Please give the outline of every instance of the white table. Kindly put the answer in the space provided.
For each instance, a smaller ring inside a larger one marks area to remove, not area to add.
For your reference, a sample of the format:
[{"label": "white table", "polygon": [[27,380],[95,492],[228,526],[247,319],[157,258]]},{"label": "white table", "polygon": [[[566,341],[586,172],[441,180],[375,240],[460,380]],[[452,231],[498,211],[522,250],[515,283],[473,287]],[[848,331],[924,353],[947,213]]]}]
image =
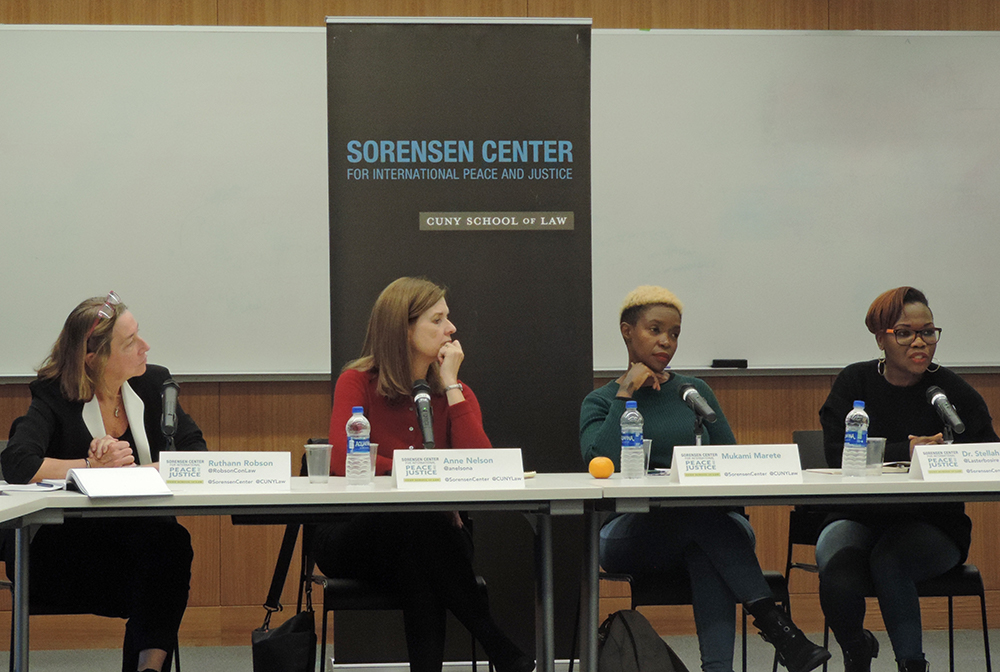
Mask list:
[{"label": "white table", "polygon": [[948,501],[1000,501],[1000,481],[931,481],[911,480],[907,474],[890,474],[874,477],[843,478],[840,474],[804,472],[802,484],[770,484],[758,486],[736,485],[683,485],[670,483],[668,476],[649,476],[636,482],[623,481],[617,473],[602,484],[604,499],[598,507],[588,506],[586,511],[584,568],[581,587],[581,672],[597,672],[597,644],[596,635],[599,622],[599,530],[607,513],[647,512],[652,507],[732,506],[816,504],[864,504]]},{"label": "white table", "polygon": [[39,494],[19,492],[0,497],[0,521],[16,530],[13,666],[19,672],[28,670],[29,638],[28,613],[28,579],[30,529],[36,525],[61,523],[67,518],[122,517],[160,515],[195,515],[274,514],[291,516],[370,511],[489,510],[508,510],[528,514],[535,530],[536,586],[536,654],[539,672],[554,672],[554,603],[552,579],[551,515],[583,515],[586,503],[601,500],[601,485],[585,474],[542,474],[526,481],[523,489],[432,491],[396,490],[389,477],[378,477],[370,488],[348,488],[343,478],[332,478],[328,484],[310,484],[306,478],[293,478],[291,491],[269,493],[237,493],[187,485],[173,486],[174,495],[167,497],[131,498],[92,500],[78,493],[62,491]]}]

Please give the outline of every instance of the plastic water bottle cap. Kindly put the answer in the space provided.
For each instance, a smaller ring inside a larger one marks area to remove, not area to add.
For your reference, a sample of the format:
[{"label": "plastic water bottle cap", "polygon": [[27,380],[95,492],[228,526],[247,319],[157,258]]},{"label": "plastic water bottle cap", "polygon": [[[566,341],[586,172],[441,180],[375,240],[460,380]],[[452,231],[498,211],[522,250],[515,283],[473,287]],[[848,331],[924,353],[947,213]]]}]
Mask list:
[{"label": "plastic water bottle cap", "polygon": [[627,401],[626,402],[626,408],[628,409],[637,408],[637,402],[634,400],[629,400]]},{"label": "plastic water bottle cap", "polygon": [[352,414],[362,414],[364,409],[360,406],[356,406],[352,407]]},{"label": "plastic water bottle cap", "polygon": [[855,400],[853,405],[855,408],[859,408],[863,409],[865,406],[865,402],[861,400]]}]

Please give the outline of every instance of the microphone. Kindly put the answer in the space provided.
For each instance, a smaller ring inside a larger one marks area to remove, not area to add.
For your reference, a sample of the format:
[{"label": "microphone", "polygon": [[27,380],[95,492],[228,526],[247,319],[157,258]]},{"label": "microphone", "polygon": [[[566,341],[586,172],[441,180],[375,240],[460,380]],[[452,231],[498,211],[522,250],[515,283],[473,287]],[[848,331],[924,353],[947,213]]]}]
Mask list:
[{"label": "microphone", "polygon": [[679,391],[680,398],[699,416],[709,423],[715,422],[717,418],[715,411],[700,394],[693,385],[685,383],[680,386]]},{"label": "microphone", "polygon": [[949,401],[944,391],[939,386],[930,386],[926,392],[926,399],[936,410],[942,421],[952,428],[954,432],[960,434],[965,431],[965,427],[954,408]]},{"label": "microphone", "polygon": [[418,379],[413,386],[413,399],[418,422],[421,430],[423,441],[423,448],[428,449],[434,449],[435,445],[433,430],[433,425],[430,390],[428,383],[423,379]]},{"label": "microphone", "polygon": [[[171,440],[177,429],[177,402],[179,391],[179,386],[172,378],[168,378],[163,382],[162,393],[162,409],[161,430],[164,436]],[[168,446],[171,442],[172,441],[168,441]]]}]

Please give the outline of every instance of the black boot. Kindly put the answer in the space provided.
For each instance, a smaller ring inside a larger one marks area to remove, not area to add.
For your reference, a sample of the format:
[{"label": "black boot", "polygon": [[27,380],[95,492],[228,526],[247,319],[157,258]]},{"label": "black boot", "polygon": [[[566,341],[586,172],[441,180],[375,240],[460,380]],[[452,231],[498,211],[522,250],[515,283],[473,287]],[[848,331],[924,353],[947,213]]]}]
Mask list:
[{"label": "black boot", "polygon": [[845,672],[871,672],[871,665],[872,659],[877,658],[879,650],[879,642],[869,630],[863,630],[861,638],[857,641],[842,645],[845,667]]},{"label": "black boot", "polygon": [[[771,602],[767,611],[756,617],[752,624],[761,631],[761,636],[775,647],[779,661],[791,672],[808,672],[820,666],[831,657],[826,649],[812,643],[790,619],[785,612],[775,606]],[[752,613],[756,614],[759,609],[754,609]]]},{"label": "black boot", "polygon": [[903,661],[898,661],[898,668],[899,672],[929,672],[930,666],[926,660],[905,660]]}]

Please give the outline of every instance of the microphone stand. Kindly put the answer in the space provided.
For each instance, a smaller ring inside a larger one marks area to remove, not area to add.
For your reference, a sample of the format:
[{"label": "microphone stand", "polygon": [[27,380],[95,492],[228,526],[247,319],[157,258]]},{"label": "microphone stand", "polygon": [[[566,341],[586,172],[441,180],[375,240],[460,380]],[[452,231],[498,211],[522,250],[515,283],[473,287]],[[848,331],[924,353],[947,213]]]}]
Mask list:
[{"label": "microphone stand", "polygon": [[695,445],[700,447],[702,444],[702,440],[703,426],[704,422],[702,417],[699,413],[695,413],[695,421],[694,425],[695,439]]},{"label": "microphone stand", "polygon": [[946,422],[944,425],[942,433],[943,439],[944,444],[952,444],[954,440],[953,431],[951,424]]}]

